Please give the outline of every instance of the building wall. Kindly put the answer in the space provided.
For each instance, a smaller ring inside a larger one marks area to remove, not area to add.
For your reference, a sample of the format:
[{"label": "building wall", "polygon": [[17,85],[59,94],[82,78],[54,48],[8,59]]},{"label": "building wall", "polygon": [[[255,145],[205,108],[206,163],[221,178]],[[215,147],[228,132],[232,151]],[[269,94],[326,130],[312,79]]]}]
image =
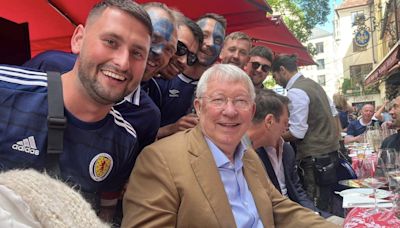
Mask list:
[{"label": "building wall", "polygon": [[[314,36],[314,32],[308,42],[308,43],[312,43],[315,48],[317,43],[322,43],[324,51],[313,56],[314,61],[318,63],[318,60],[324,60],[325,65],[324,69],[318,69],[318,66],[316,65],[307,66],[300,68],[300,73],[301,72],[307,77],[321,84],[327,94],[331,99],[334,93],[338,92],[339,87],[340,83],[341,71],[341,61],[337,57],[335,53],[336,47],[332,33],[326,32],[326,35],[320,36]],[[318,76],[325,76],[325,85],[320,83]]]},{"label": "building wall", "polygon": [[[343,63],[343,76],[346,78],[350,78],[350,66],[355,65],[371,63],[376,64],[376,59],[374,62],[374,56],[377,53],[373,53],[373,48],[372,39],[376,40],[376,31],[372,34],[369,42],[364,51],[358,52],[353,52],[353,40],[357,26],[352,26],[352,13],[355,12],[363,11],[365,16],[369,18],[370,12],[369,7],[367,5],[344,9],[338,9],[335,18],[338,21],[336,29],[337,31],[335,39],[337,47],[337,51],[338,57],[342,59]],[[367,26],[370,21],[366,21]]]},{"label": "building wall", "polygon": [[[365,4],[366,2],[357,6],[352,6],[348,8],[343,8],[337,7],[335,11],[335,18],[334,24],[335,28],[334,37],[337,47],[337,54],[339,59],[342,59],[343,64],[342,69],[343,78],[355,80],[355,78],[350,78],[351,66],[354,66],[364,64],[371,64],[371,70],[375,68],[382,57],[382,52],[378,51],[378,47],[383,43],[379,40],[380,32],[373,29],[373,22],[372,17],[376,17],[377,13],[382,13],[377,11],[377,6]],[[357,30],[361,26],[353,25],[352,20],[352,15],[356,12],[363,12],[365,19],[365,25],[369,28],[370,36],[369,42],[365,47],[363,51],[354,51],[354,46],[353,39]],[[372,97],[377,105],[383,102],[379,95],[371,95],[368,99]],[[366,99],[366,96],[356,97],[360,95],[348,95],[350,100],[357,101],[361,99]],[[363,84],[362,80],[370,73],[370,70],[359,75],[362,84]],[[381,4],[380,2],[376,1],[376,4]]]}]

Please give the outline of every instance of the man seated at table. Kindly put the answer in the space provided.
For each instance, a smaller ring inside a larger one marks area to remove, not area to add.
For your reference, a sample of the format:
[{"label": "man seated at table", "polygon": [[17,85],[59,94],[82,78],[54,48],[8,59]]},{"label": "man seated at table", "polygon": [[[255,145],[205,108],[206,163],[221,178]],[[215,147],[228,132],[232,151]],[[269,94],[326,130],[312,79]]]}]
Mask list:
[{"label": "man seated at table", "polygon": [[335,219],[343,223],[343,219],[324,211],[319,210],[309,198],[301,185],[297,170],[294,151],[290,144],[284,141],[281,136],[286,130],[288,126],[288,105],[289,101],[287,97],[276,94],[274,91],[262,89],[256,91],[256,111],[251,126],[247,132],[252,144],[263,163],[269,178],[276,188],[283,195],[298,203],[304,207],[309,208],[325,218]]},{"label": "man seated at table", "polygon": [[366,104],[362,107],[361,112],[361,119],[350,122],[347,128],[347,134],[344,140],[345,145],[346,144],[354,142],[360,142],[364,139],[362,135],[365,131],[368,125],[369,126],[373,126],[375,121],[372,118],[374,114],[374,106],[371,104]]},{"label": "man seated at table", "polygon": [[194,105],[200,120],[198,125],[194,128],[183,131],[162,139],[145,148],[139,156],[131,175],[124,199],[123,209],[124,209],[123,227],[280,227],[336,227],[334,224],[327,222],[317,215],[293,202],[280,194],[270,182],[260,160],[253,149],[244,147],[241,140],[251,123],[255,110],[254,100],[255,96],[254,87],[251,80],[243,70],[231,64],[217,64],[205,71],[198,84]]},{"label": "man seated at table", "polygon": [[[391,128],[397,129],[400,128],[400,96],[397,96],[391,103],[391,107],[389,112],[392,118],[391,123]],[[382,143],[381,148],[393,148],[398,151],[400,151],[400,133],[398,132],[385,138],[383,142]]]}]

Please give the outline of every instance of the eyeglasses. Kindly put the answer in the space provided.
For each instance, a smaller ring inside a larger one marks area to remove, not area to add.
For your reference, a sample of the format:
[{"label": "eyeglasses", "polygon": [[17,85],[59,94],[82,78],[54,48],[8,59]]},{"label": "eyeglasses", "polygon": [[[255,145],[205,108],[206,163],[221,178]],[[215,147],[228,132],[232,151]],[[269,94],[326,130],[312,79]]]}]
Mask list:
[{"label": "eyeglasses", "polygon": [[230,99],[232,103],[235,108],[238,109],[245,110],[250,108],[252,104],[250,98],[246,97],[240,97],[230,98],[223,96],[215,96],[211,97],[206,96],[202,97],[199,97],[199,99],[205,98],[208,99],[209,103],[215,107],[216,108],[221,109],[225,107],[228,103],[228,102]]},{"label": "eyeglasses", "polygon": [[262,64],[258,62],[251,62],[252,66],[252,69],[255,70],[256,70],[261,66],[262,71],[266,73],[270,73],[269,72],[271,68],[272,67],[266,64]]},{"label": "eyeglasses", "polygon": [[190,52],[186,45],[183,42],[179,41],[178,40],[177,46],[177,50],[175,54],[178,56],[182,56],[187,55],[187,64],[188,66],[192,66],[197,60],[197,55],[191,52]]}]

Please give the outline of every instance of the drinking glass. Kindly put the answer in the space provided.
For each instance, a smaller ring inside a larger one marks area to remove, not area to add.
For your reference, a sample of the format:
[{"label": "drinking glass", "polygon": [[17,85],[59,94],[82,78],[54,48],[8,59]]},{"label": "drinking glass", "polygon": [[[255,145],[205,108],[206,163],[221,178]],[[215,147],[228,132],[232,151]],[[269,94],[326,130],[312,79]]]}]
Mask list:
[{"label": "drinking glass", "polygon": [[375,214],[379,212],[381,210],[378,208],[377,199],[377,189],[381,188],[388,184],[388,179],[387,172],[386,170],[384,161],[380,157],[376,156],[371,156],[366,158],[362,161],[361,175],[363,184],[373,189],[374,207],[374,208],[367,211],[367,213],[372,214],[370,215]]},{"label": "drinking glass", "polygon": [[390,190],[392,194],[391,198],[392,198],[393,207],[392,208],[398,217],[399,217],[400,213],[400,153],[394,149],[390,148],[384,148],[386,149],[381,149],[380,154],[381,152],[381,159],[384,161],[386,169],[388,176],[388,182],[389,190]]}]

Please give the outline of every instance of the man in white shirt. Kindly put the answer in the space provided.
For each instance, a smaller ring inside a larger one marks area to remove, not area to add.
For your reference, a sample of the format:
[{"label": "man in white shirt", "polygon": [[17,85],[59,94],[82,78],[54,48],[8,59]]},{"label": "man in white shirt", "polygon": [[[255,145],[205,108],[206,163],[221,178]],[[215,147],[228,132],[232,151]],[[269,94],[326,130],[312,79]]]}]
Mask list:
[{"label": "man in white shirt", "polygon": [[313,198],[318,208],[329,211],[333,195],[332,190],[333,184],[337,184],[336,171],[336,166],[338,157],[337,152],[339,145],[338,119],[333,117],[337,114],[332,107],[334,107],[321,86],[313,80],[306,78],[297,70],[297,57],[294,55],[278,55],[274,60],[272,67],[273,77],[277,83],[287,89],[287,95],[290,101],[289,106],[289,130],[283,134],[283,138],[287,141],[291,141],[296,147],[297,152],[296,157],[302,172],[300,174],[303,178],[303,184],[309,196]]}]

